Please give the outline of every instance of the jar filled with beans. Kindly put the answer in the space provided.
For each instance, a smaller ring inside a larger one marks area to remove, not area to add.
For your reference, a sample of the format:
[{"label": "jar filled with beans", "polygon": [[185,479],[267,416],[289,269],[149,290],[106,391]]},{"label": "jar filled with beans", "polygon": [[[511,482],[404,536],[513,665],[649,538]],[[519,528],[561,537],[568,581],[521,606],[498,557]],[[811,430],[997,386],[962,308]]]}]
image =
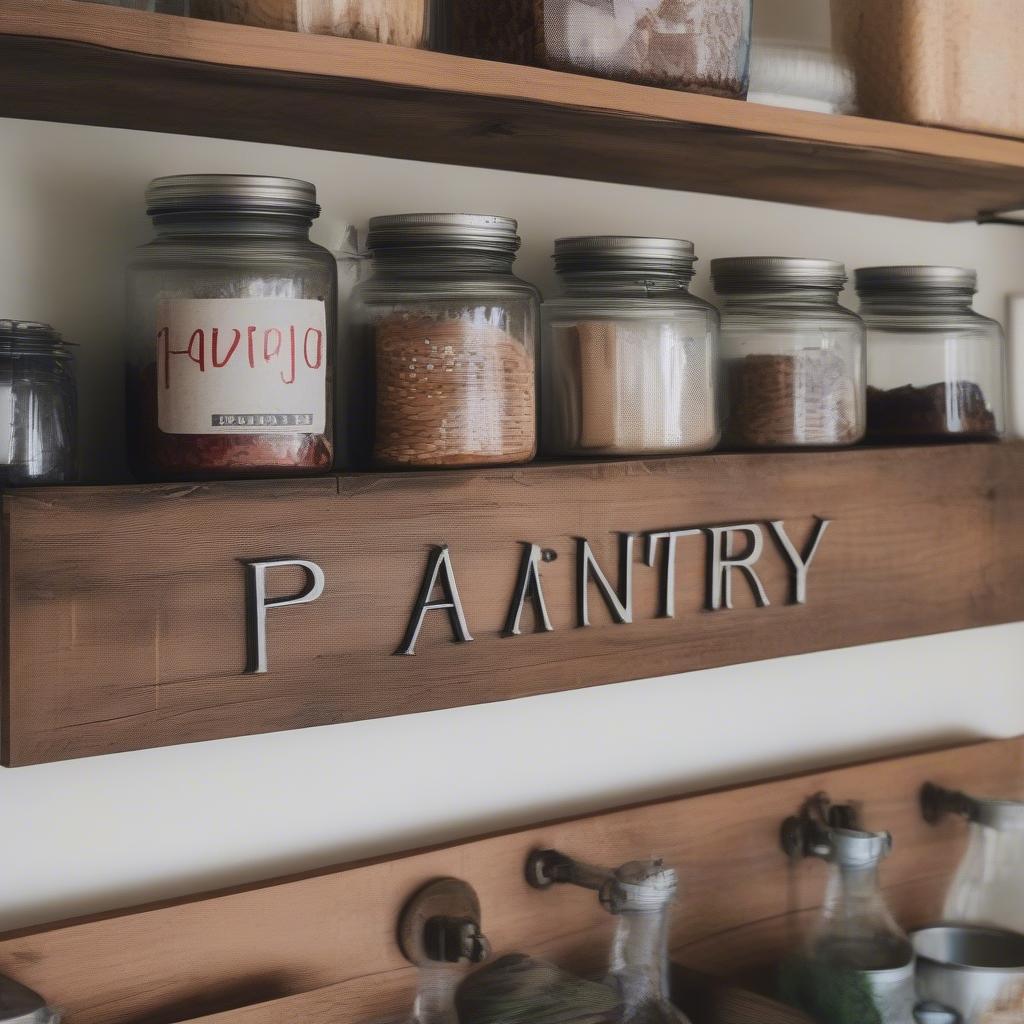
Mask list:
[{"label": "jar filled with beans", "polygon": [[414,214],[373,218],[366,243],[373,260],[373,275],[359,285],[353,297],[353,312],[366,374],[374,383],[366,419],[372,426],[364,448],[367,461],[380,468],[446,468],[529,462],[536,453],[536,400],[535,367],[539,293],[511,272],[520,243],[515,220],[496,216],[456,214]]}]

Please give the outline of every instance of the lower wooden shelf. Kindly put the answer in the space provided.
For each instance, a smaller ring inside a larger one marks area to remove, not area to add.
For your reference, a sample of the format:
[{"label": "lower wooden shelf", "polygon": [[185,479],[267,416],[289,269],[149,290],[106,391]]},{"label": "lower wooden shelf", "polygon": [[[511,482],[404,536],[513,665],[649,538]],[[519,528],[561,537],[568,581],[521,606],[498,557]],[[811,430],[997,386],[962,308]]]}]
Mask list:
[{"label": "lower wooden shelf", "polygon": [[[3,763],[13,766],[199,740],[411,713],[1024,619],[1024,443],[993,445],[699,457],[417,474],[362,475],[283,481],[28,489],[3,494]],[[263,605],[252,586],[263,575],[268,599],[294,597],[315,580],[316,568],[245,566],[268,558],[305,560],[323,571],[323,593],[306,603],[265,609],[267,672],[251,674],[256,629],[246,604]],[[420,592],[432,569],[450,571],[465,618],[464,632],[450,608],[424,609],[412,656],[404,655]],[[523,601],[519,635],[505,635],[532,544],[551,630],[529,591]],[[804,604],[798,602],[799,567],[819,532],[820,542],[805,574]],[[727,567],[730,544],[739,559],[753,546],[751,570]],[[667,559],[671,533],[676,531],[674,566]]]},{"label": "lower wooden shelf", "polygon": [[[585,975],[606,971],[612,921],[593,895],[565,886],[541,892],[528,886],[523,868],[531,851],[551,847],[595,864],[612,865],[658,855],[679,872],[680,894],[668,943],[677,963],[709,975],[734,977],[772,967],[797,946],[817,917],[828,875],[822,862],[790,863],[779,846],[780,823],[816,791],[859,803],[866,827],[891,830],[895,847],[880,873],[888,903],[905,929],[937,921],[949,882],[965,848],[966,824],[952,817],[933,827],[922,820],[917,795],[926,781],[980,795],[1019,798],[1024,794],[1024,739],[979,743],[658,801],[190,898],[0,935],[0,972],[32,988],[65,1011],[66,1024],[168,1024],[184,1020],[205,1024],[350,1024],[406,1017],[418,978],[398,949],[396,925],[403,903],[423,885],[438,877],[456,875],[473,886],[480,898],[483,928],[497,956],[517,951],[548,958]],[[696,1024],[776,1021],[764,1013],[741,1015],[693,1018]]]}]

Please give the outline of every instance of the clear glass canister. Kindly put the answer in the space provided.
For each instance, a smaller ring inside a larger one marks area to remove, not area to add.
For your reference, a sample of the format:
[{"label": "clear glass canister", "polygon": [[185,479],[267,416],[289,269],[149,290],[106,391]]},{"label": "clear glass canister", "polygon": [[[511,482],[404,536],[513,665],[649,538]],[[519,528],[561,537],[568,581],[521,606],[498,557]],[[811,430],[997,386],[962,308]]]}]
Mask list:
[{"label": "clear glass canister", "polygon": [[544,303],[541,368],[541,448],[551,456],[664,454],[707,451],[719,441],[718,394],[718,314],[714,307],[688,292],[695,261],[693,243],[683,240],[614,236],[559,239],[555,246],[555,265],[565,289],[565,297]]},{"label": "clear glass canister", "polygon": [[537,50],[545,66],[642,84],[742,99],[747,92],[752,0],[544,0],[535,0],[537,27]]},{"label": "clear glass canister", "polygon": [[723,439],[726,445],[738,448],[837,447],[857,444],[865,435],[866,405],[865,326],[858,316],[839,304],[839,294],[847,278],[843,264],[828,260],[778,257],[752,257],[713,260],[711,269],[715,287],[723,299],[721,346],[723,361],[725,416]]},{"label": "clear glass canister", "polygon": [[895,266],[858,269],[855,283],[861,299],[860,312],[868,327],[868,372],[867,407],[869,439],[880,442],[991,440],[999,437],[1005,430],[1006,382],[1006,343],[1000,324],[973,311],[972,302],[978,287],[975,270],[934,266]]},{"label": "clear glass canister", "polygon": [[78,474],[78,412],[75,363],[70,345],[49,325],[34,322],[0,319],[0,481],[4,486],[24,484],[51,484],[75,481]]},{"label": "clear glass canister", "polygon": [[191,13],[190,6],[190,0],[87,0],[91,2],[149,12],[187,16]]},{"label": "clear glass canister", "polygon": [[375,383],[374,407],[365,417],[371,428],[365,451],[370,462],[381,467],[450,467],[528,462],[536,454],[536,386],[535,359],[539,296],[535,288],[513,275],[512,267],[520,244],[515,220],[496,216],[456,214],[414,214],[372,218],[366,244],[373,258],[374,273],[354,290],[352,317],[362,339],[363,369]]},{"label": "clear glass canister", "polygon": [[945,921],[995,926],[1024,933],[1024,884],[1021,879],[1024,868],[1024,802],[980,799],[971,801],[968,849],[955,876],[947,897],[943,916]]},{"label": "clear glass canister", "polygon": [[147,189],[147,207],[156,228],[156,239],[138,249],[128,271],[128,345],[127,362],[129,459],[134,474],[145,479],[311,474],[330,470],[333,459],[332,387],[338,270],[332,253],[308,240],[309,227],[319,212],[313,185],[291,179],[244,175],[188,175],[157,179]]},{"label": "clear glass canister", "polygon": [[275,29],[352,38],[413,48],[426,48],[430,42],[434,0],[191,0],[193,15],[199,18]]},{"label": "clear glass canister", "polygon": [[747,92],[752,0],[487,0],[443,0],[446,11],[444,47],[461,54],[520,63],[533,63],[560,70],[635,83],[742,99]]}]

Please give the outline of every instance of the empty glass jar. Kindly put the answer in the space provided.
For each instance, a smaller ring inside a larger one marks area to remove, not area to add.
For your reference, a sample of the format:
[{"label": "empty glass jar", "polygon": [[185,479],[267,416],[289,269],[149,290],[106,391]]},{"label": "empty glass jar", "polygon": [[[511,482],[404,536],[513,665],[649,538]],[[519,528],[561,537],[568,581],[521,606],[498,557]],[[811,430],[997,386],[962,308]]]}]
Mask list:
[{"label": "empty glass jar", "polygon": [[614,236],[560,239],[555,244],[555,264],[565,289],[565,297],[544,303],[541,378],[541,440],[544,453],[555,456],[640,455],[707,451],[719,442],[718,395],[718,315],[714,307],[689,293],[695,259],[693,244],[684,240]]},{"label": "empty glass jar", "polygon": [[362,337],[363,377],[375,382],[373,409],[366,412],[372,432],[367,444],[369,461],[380,467],[437,468],[529,462],[536,454],[536,385],[535,358],[539,295],[535,288],[513,275],[512,267],[520,244],[515,220],[497,216],[456,214],[413,214],[372,218],[366,244],[373,257],[374,274],[354,289],[352,319]]},{"label": "empty glass jar", "polygon": [[987,440],[998,438],[1005,430],[1005,339],[1000,324],[973,311],[972,300],[978,286],[974,270],[935,266],[896,266],[859,269],[856,273],[856,287],[861,299],[860,312],[868,327],[867,427],[870,440],[880,442]]},{"label": "empty glass jar", "polygon": [[0,485],[63,483],[76,480],[78,467],[77,397],[75,365],[71,348],[51,326],[41,323],[0,319]]},{"label": "empty glass jar", "polygon": [[329,251],[309,241],[309,228],[319,212],[313,185],[287,178],[217,174],[157,178],[147,189],[147,206],[157,237],[137,250],[128,272],[128,370],[129,460],[134,474],[145,479],[167,479],[308,474],[330,470],[333,458],[333,376],[337,281],[336,261]]},{"label": "empty glass jar", "polygon": [[847,278],[843,264],[829,260],[777,257],[749,257],[713,260],[712,272],[715,288],[722,297],[721,326],[725,412],[723,439],[727,446],[750,449],[847,446],[859,442],[865,434],[865,328],[861,319],[837,301]]}]

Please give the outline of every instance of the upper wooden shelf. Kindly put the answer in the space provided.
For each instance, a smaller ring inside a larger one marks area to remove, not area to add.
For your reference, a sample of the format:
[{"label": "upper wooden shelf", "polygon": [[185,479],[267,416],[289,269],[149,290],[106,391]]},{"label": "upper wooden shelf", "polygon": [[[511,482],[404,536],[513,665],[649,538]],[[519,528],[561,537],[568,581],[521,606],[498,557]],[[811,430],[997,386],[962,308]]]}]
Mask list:
[{"label": "upper wooden shelf", "polygon": [[978,214],[1024,208],[1024,142],[857,118],[796,111],[351,40],[283,32],[144,13],[72,0],[5,0],[0,6],[0,115],[211,136],[669,188],[939,221],[973,220]]}]

